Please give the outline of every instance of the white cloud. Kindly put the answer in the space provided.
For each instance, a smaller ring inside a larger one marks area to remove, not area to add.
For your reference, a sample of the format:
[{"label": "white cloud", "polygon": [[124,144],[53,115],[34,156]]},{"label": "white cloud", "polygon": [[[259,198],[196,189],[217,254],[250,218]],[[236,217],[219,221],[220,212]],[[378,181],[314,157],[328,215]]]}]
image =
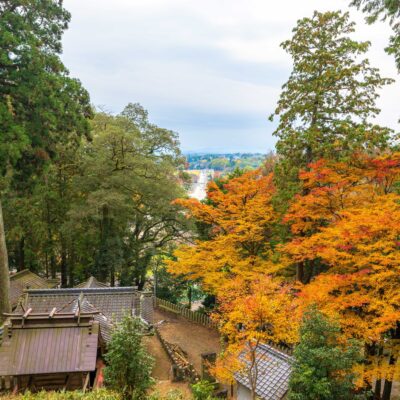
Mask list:
[{"label": "white cloud", "polygon": [[[233,134],[235,147],[267,150],[273,146],[272,127],[265,118],[274,108],[282,85],[290,74],[291,60],[278,44],[290,37],[297,20],[312,14],[313,10],[346,9],[350,0],[335,0],[330,2],[287,0],[272,3],[264,0],[128,0],[65,0],[65,7],[72,12],[72,23],[64,38],[64,60],[73,75],[79,77],[89,91],[95,104],[103,104],[117,113],[128,101],[138,101],[148,108],[155,122],[168,122],[168,127],[179,131],[186,148],[198,147],[204,142],[203,148],[222,148]],[[398,78],[392,58],[383,52],[391,30],[384,24],[366,26],[360,13],[351,9],[351,14],[358,24],[356,38],[373,42],[369,56],[372,64],[379,67],[384,75]],[[384,110],[377,121],[398,129],[397,121],[400,116],[397,103],[400,84],[383,89],[379,104]],[[190,124],[184,113],[205,115],[203,119],[194,119]],[[243,124],[227,116],[241,116]],[[209,119],[221,117],[216,127]],[[244,142],[240,146],[240,136]]]}]

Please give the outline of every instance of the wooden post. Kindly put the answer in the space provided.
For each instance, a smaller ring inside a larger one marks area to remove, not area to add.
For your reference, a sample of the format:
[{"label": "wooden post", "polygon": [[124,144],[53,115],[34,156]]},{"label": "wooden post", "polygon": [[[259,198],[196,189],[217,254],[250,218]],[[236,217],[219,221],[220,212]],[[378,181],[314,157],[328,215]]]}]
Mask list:
[{"label": "wooden post", "polygon": [[3,313],[8,313],[11,311],[10,298],[10,282],[8,260],[8,256],[5,238],[4,223],[2,209],[1,198],[0,200],[0,323],[3,319]]},{"label": "wooden post", "polygon": [[87,387],[89,382],[89,378],[90,374],[88,373],[87,372],[86,377],[84,383],[84,385],[82,391],[85,392],[86,392]]}]

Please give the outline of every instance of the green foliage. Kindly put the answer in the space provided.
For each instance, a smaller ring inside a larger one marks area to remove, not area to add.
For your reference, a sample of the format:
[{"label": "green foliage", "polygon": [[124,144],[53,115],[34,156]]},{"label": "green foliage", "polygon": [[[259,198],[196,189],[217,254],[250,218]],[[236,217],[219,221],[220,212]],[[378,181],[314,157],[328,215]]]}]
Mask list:
[{"label": "green foliage", "polygon": [[124,394],[124,398],[139,399],[144,399],[146,391],[153,385],[153,381],[151,373],[154,362],[153,358],[147,353],[142,343],[141,327],[141,323],[139,319],[126,316],[113,333],[106,356],[107,367],[105,369],[105,381],[109,387]]},{"label": "green foliage", "polygon": [[238,153],[216,154],[197,154],[195,153],[186,155],[187,163],[189,169],[214,169],[217,171],[230,172],[236,169],[245,170],[245,171],[257,168],[261,166],[266,156],[264,154],[254,153]]},{"label": "green foliage", "polygon": [[75,178],[75,188],[79,194],[72,205],[70,213],[72,229],[80,229],[80,235],[87,235],[88,226],[93,233],[93,239],[96,243],[96,253],[91,255],[93,274],[103,280],[113,280],[116,273],[122,285],[137,285],[142,288],[153,257],[181,235],[187,222],[177,206],[172,203],[174,199],[183,195],[184,191],[179,182],[177,172],[183,161],[179,149],[176,134],[152,124],[147,120],[147,112],[137,104],[129,104],[120,115],[116,117],[103,113],[97,114],[93,121],[93,141],[82,148],[81,155],[81,174]]},{"label": "green foliage", "polygon": [[314,12],[313,16],[299,21],[293,31],[293,38],[284,42],[280,45],[290,54],[293,60],[293,69],[288,81],[284,85],[276,110],[270,117],[279,116],[279,125],[273,134],[279,138],[276,147],[279,158],[276,169],[276,182],[281,191],[285,193],[287,201],[298,188],[297,178],[299,169],[306,167],[309,163],[321,158],[336,160],[347,160],[357,151],[374,152],[388,147],[390,140],[390,130],[372,124],[369,120],[381,112],[376,105],[379,89],[387,84],[392,83],[391,79],[382,78],[377,69],[370,66],[368,59],[362,57],[368,50],[370,43],[354,41],[349,35],[354,32],[354,23],[349,20],[349,14],[340,12]]},{"label": "green foliage", "polygon": [[184,295],[186,287],[186,282],[184,278],[179,276],[173,275],[169,273],[164,265],[158,265],[156,270],[153,269],[154,284],[156,285],[156,295],[157,297],[171,302],[175,304],[178,304]]},{"label": "green foliage", "polygon": [[213,383],[203,380],[191,385],[191,387],[192,391],[194,400],[212,400],[214,399],[213,394],[215,387]]},{"label": "green foliage", "polygon": [[361,360],[360,345],[354,341],[346,344],[339,341],[340,333],[340,327],[326,317],[313,306],[304,315],[300,333],[300,342],[294,353],[295,360],[289,386],[289,400],[350,400],[355,398],[353,381],[355,376],[352,370],[353,366]]},{"label": "green foliage", "polygon": [[[5,220],[11,267],[19,269],[27,268],[54,276],[61,270],[62,286],[71,286],[93,274],[101,281],[113,282],[117,279],[124,285],[137,285],[143,287],[152,258],[159,253],[163,253],[170,243],[185,232],[188,222],[171,201],[184,194],[177,174],[183,163],[175,133],[155,126],[147,120],[147,112],[138,104],[127,107],[125,114],[117,117],[103,113],[96,114],[92,122],[92,137],[91,141],[83,140],[77,144],[58,144],[55,148],[57,156],[49,161],[42,174],[31,180],[28,191],[22,192],[15,187],[10,187],[3,197]],[[140,126],[134,125],[136,120],[140,121]],[[141,115],[135,116],[134,111]]]},{"label": "green foliage", "polygon": [[149,396],[148,396],[147,400],[186,400],[183,394],[180,390],[174,389],[176,390],[170,390],[165,396],[161,396],[158,392],[153,393]]},{"label": "green foliage", "polygon": [[389,20],[388,21],[393,30],[393,34],[389,40],[389,46],[385,49],[388,54],[394,55],[397,67],[400,73],[400,2],[397,0],[354,0],[350,3],[368,15],[366,18],[367,23],[371,24],[376,22],[379,19],[383,21]]},{"label": "green foliage", "polygon": [[42,391],[37,393],[33,393],[27,392],[21,395],[15,396],[16,395],[0,397],[5,400],[9,400],[13,399],[18,400],[122,400],[122,397],[120,393],[104,389],[98,389],[98,390],[86,392],[84,393],[80,391],[51,392],[47,391]]},{"label": "green foliage", "polygon": [[68,76],[68,72],[57,55],[61,53],[61,37],[69,22],[71,16],[62,6],[62,2],[52,0],[44,1],[29,0],[25,1],[1,1],[0,8],[0,107],[0,164],[3,174],[11,164],[17,168],[19,179],[38,170],[50,158],[55,154],[54,144],[76,140],[81,134],[88,134],[89,126],[86,118],[92,115],[88,94],[82,87],[80,82]]},{"label": "green foliage", "polygon": [[[62,34],[68,25],[70,14],[63,8],[62,1],[52,0],[41,1],[35,0],[6,0],[0,2],[0,173],[1,186],[0,199],[2,201],[3,191],[9,188],[15,192],[17,197],[30,197],[36,177],[41,175],[46,164],[56,156],[56,146],[62,143],[77,144],[82,136],[89,136],[89,124],[87,119],[92,115],[88,94],[78,80],[70,78],[68,71],[60,60]],[[4,240],[0,242],[0,316],[5,311],[10,311],[8,301],[9,273],[7,249]],[[65,246],[61,247],[62,270],[66,270],[66,259]],[[4,225],[1,217],[0,224],[0,237],[4,238]],[[19,245],[23,244],[27,234],[19,238]]]}]

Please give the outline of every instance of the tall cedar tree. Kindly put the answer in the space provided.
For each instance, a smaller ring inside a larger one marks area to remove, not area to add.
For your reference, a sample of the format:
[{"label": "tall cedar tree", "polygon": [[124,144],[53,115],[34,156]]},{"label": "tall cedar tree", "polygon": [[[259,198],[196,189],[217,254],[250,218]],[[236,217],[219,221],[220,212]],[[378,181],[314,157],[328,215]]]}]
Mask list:
[{"label": "tall cedar tree", "polygon": [[[0,2],[0,156],[1,176],[12,169],[15,176],[15,181],[24,182],[32,175],[40,171],[45,161],[54,155],[54,145],[60,141],[78,137],[88,132],[88,124],[86,119],[91,113],[88,94],[81,86],[79,81],[69,78],[68,73],[58,56],[61,51],[61,37],[69,22],[70,14],[62,7],[62,1],[49,0],[43,1],[32,0],[22,1],[17,0],[9,1]],[[0,217],[0,315],[9,309],[8,257],[4,239],[4,226]]]},{"label": "tall cedar tree", "polygon": [[385,49],[388,54],[394,55],[396,64],[400,73],[400,0],[353,0],[350,4],[368,14],[366,21],[370,24],[375,23],[379,18],[383,21],[389,20],[388,21],[393,30],[393,34],[390,38],[388,47]]},{"label": "tall cedar tree", "polygon": [[300,342],[296,348],[294,354],[295,359],[292,373],[289,384],[289,400],[350,400],[355,399],[352,368],[360,359],[359,345],[349,342],[346,347],[340,340],[340,327],[322,314],[315,307],[311,307],[304,315],[300,331]]},{"label": "tall cedar tree", "polygon": [[293,38],[280,44],[293,58],[293,70],[288,81],[284,85],[276,110],[270,117],[279,116],[279,125],[273,134],[279,138],[276,147],[280,159],[276,172],[276,182],[284,199],[289,199],[298,188],[298,171],[317,159],[324,158],[339,160],[347,159],[356,151],[363,150],[369,152],[388,147],[391,130],[372,125],[368,120],[380,112],[375,103],[378,96],[377,90],[393,81],[380,76],[378,69],[371,67],[368,60],[362,57],[368,50],[370,43],[353,41],[349,36],[354,30],[355,23],[349,21],[349,13],[337,12],[315,13],[312,17],[299,20],[293,31]]}]

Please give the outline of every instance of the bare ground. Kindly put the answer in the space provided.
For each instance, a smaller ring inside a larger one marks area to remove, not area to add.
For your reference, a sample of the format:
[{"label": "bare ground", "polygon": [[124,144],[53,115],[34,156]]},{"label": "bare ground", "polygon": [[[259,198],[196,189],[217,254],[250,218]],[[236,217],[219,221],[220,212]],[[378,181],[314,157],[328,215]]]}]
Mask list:
[{"label": "bare ground", "polygon": [[[156,308],[154,311],[154,323],[164,321],[158,326],[162,336],[170,343],[178,344],[188,355],[189,360],[194,366],[197,372],[201,375],[201,353],[220,352],[220,340],[218,332],[214,330],[191,322],[176,314]],[[187,383],[174,383],[170,381],[171,373],[171,364],[157,337],[153,336],[145,339],[150,353],[156,358],[156,363],[153,373],[153,377],[158,381],[155,388],[160,394],[165,395],[170,391],[177,389],[181,391],[187,399],[191,399],[190,390]],[[394,382],[391,399],[394,400],[400,400],[400,382]]]},{"label": "bare ground", "polygon": [[155,310],[154,319],[155,323],[162,321],[164,322],[158,325],[158,327],[163,338],[168,342],[179,345],[188,355],[189,362],[192,363],[198,373],[201,374],[201,354],[213,352],[218,353],[220,352],[220,338],[218,333],[216,330],[193,323],[176,314],[156,308]]},{"label": "bare ground", "polygon": [[192,398],[190,389],[188,383],[184,382],[172,382],[171,379],[172,376],[171,371],[171,363],[157,336],[148,336],[144,338],[144,343],[148,351],[155,359],[155,364],[152,373],[153,378],[157,381],[151,391],[152,393],[156,393],[165,398],[171,391],[178,391],[182,393],[184,400]]},{"label": "bare ground", "polygon": [[[176,314],[165,311],[159,309],[155,309],[154,316],[154,323],[163,322],[157,325],[160,332],[164,339],[171,343],[179,345],[188,355],[188,359],[194,366],[197,372],[201,375],[201,354],[204,353],[214,352],[218,353],[220,349],[219,335],[217,331],[202,326],[191,322]],[[155,365],[152,372],[152,376],[157,381],[153,391],[165,397],[169,392],[177,390],[181,392],[185,400],[193,398],[188,384],[184,382],[171,382],[171,363],[157,336],[144,337],[144,343],[149,352],[155,359]]]}]

